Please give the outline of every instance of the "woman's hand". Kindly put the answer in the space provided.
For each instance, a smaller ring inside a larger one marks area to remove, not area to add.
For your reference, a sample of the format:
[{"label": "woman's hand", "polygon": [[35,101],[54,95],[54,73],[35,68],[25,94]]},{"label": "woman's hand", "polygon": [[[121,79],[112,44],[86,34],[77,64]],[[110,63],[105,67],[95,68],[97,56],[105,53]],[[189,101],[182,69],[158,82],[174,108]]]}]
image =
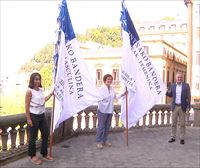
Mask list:
[{"label": "woman's hand", "polygon": [[33,125],[32,120],[31,119],[27,119],[27,123],[31,128]]}]

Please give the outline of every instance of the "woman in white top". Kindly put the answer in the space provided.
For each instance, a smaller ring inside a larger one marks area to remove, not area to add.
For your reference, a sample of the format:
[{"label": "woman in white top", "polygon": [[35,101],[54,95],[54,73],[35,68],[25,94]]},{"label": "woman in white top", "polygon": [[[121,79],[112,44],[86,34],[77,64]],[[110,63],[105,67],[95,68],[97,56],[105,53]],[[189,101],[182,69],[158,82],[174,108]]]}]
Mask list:
[{"label": "woman in white top", "polygon": [[25,100],[25,108],[27,120],[27,123],[29,127],[30,132],[30,136],[28,150],[28,154],[31,158],[31,161],[35,164],[42,164],[42,161],[36,155],[36,144],[35,144],[38,133],[38,130],[40,130],[42,139],[41,150],[41,154],[43,158],[44,159],[50,161],[54,158],[48,156],[48,127],[47,122],[45,116],[45,102],[48,101],[53,94],[53,92],[47,96],[45,97],[44,98],[41,82],[41,76],[40,74],[36,72],[37,73],[32,73],[30,77],[28,89],[26,93]]},{"label": "woman in white top", "polygon": [[97,114],[98,120],[98,126],[96,136],[97,148],[102,150],[103,146],[111,146],[111,143],[107,141],[108,133],[109,129],[111,125],[112,114],[114,110],[114,99],[119,98],[125,95],[126,93],[126,92],[123,94],[119,96],[116,96],[116,94],[112,86],[111,86],[113,79],[112,75],[108,74],[106,74],[103,78],[104,83],[105,85],[101,88],[100,89],[100,94],[102,95],[103,99],[104,100],[99,101],[98,106],[98,116]]}]

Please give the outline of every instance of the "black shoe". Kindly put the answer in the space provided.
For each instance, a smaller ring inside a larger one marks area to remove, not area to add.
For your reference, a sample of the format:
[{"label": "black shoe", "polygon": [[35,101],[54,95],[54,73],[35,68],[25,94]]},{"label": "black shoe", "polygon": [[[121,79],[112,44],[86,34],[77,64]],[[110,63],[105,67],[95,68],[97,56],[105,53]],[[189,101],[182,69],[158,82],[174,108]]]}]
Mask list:
[{"label": "black shoe", "polygon": [[180,140],[180,144],[184,144],[186,142],[184,140]]},{"label": "black shoe", "polygon": [[175,141],[176,140],[172,138],[167,142],[171,143]]}]

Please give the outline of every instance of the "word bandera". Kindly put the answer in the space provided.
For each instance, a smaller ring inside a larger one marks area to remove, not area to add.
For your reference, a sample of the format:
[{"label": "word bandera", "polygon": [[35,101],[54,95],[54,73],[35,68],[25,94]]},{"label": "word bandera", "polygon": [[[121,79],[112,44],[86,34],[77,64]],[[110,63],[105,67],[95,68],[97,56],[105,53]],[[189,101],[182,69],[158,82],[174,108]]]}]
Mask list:
[{"label": "word bandera", "polygon": [[163,92],[162,91],[160,84],[158,80],[158,77],[156,72],[149,58],[145,52],[144,49],[140,43],[141,42],[137,42],[132,48],[132,53],[133,51],[134,55],[137,59],[140,66],[141,67],[144,74],[148,83],[150,90],[155,90],[158,95]]},{"label": "word bandera", "polygon": [[[67,74],[67,78],[69,89],[70,96],[72,94],[74,94],[75,90],[77,93],[77,98],[79,98],[83,97],[83,85],[81,73],[78,65],[76,57],[71,44],[67,44],[66,47],[67,53],[65,53],[65,69]],[[76,90],[75,89],[76,87]]]}]

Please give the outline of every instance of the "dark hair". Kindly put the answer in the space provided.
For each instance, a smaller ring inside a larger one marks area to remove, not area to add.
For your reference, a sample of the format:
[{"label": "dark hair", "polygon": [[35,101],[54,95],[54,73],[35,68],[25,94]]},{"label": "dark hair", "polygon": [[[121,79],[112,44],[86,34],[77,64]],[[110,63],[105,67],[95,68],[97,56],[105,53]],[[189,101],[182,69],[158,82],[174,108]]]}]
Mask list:
[{"label": "dark hair", "polygon": [[[37,72],[34,73],[32,73],[29,80],[29,84],[28,87],[32,89],[34,88],[34,81],[37,75],[40,79],[41,81],[41,75]],[[42,87],[41,83],[39,87]]]},{"label": "dark hair", "polygon": [[110,77],[113,79],[112,75],[108,74],[107,74],[105,75],[104,75],[103,80],[104,84],[109,76]]}]

